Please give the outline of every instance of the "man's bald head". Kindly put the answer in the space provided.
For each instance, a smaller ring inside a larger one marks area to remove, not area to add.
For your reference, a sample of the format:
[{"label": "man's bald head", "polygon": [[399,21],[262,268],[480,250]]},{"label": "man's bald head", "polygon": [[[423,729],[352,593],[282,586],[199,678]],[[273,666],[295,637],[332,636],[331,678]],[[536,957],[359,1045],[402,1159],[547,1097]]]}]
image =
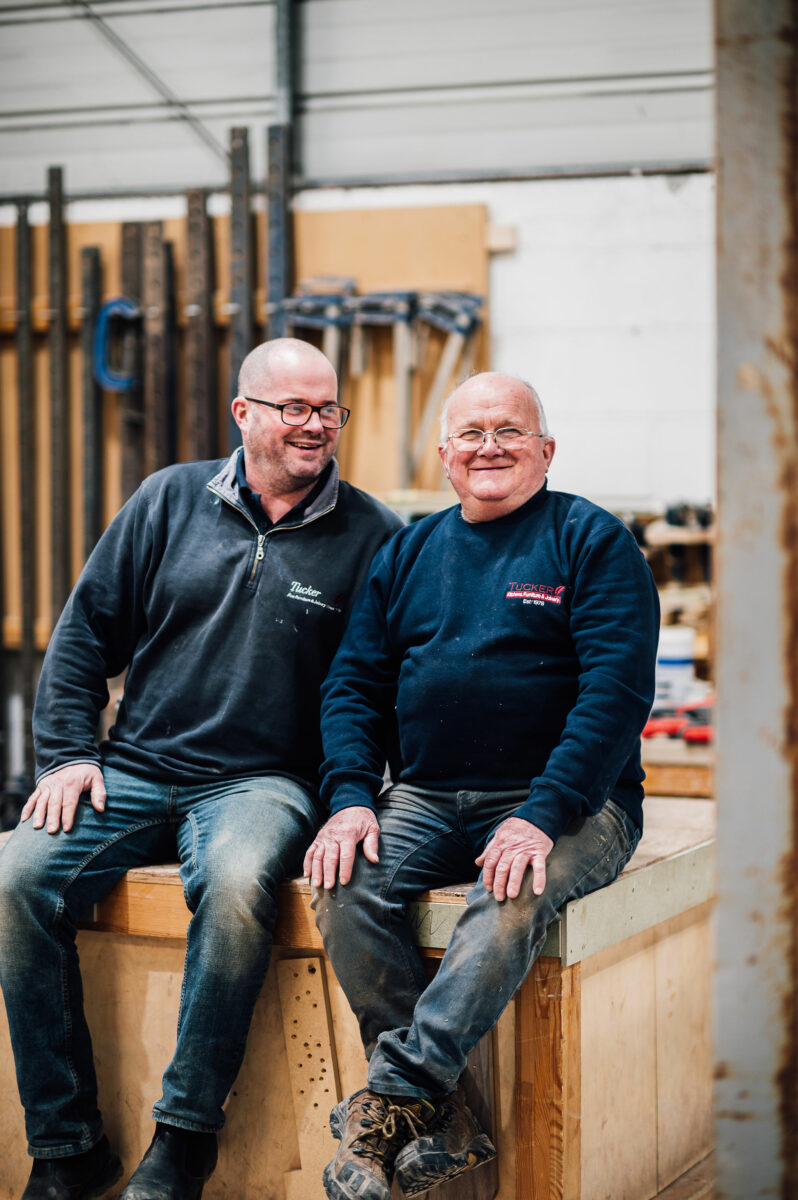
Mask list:
[{"label": "man's bald head", "polygon": [[441,422],[440,443],[444,445],[448,433],[449,411],[453,401],[457,398],[467,396],[470,391],[481,392],[487,387],[496,392],[502,392],[508,395],[517,394],[526,395],[531,402],[537,415],[540,433],[548,434],[548,429],[546,417],[540,397],[532,385],[518,377],[500,372],[482,372],[472,376],[456,387],[444,402],[441,412]]},{"label": "man's bald head", "polygon": [[294,371],[303,372],[310,368],[319,371],[327,370],[338,384],[334,369],[324,354],[311,344],[300,339],[285,337],[270,340],[255,347],[242,362],[238,379],[238,391],[241,396],[261,392],[268,392],[271,388],[274,374]]}]

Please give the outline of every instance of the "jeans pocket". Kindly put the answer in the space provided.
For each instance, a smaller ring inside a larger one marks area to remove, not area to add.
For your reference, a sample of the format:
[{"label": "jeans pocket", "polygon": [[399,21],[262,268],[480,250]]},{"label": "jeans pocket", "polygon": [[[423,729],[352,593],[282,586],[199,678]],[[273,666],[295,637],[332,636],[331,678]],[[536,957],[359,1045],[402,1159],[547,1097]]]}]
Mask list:
[{"label": "jeans pocket", "polygon": [[604,811],[615,827],[619,838],[619,858],[618,873],[622,870],[633,856],[641,837],[641,830],[625,810],[610,798],[605,805]]}]

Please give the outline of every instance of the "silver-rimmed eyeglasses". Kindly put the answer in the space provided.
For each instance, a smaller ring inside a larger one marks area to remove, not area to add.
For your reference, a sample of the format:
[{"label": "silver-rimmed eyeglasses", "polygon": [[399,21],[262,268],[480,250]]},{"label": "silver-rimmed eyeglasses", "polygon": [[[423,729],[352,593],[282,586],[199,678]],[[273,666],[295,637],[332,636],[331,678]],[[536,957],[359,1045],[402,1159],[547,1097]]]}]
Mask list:
[{"label": "silver-rimmed eyeglasses", "polygon": [[451,442],[455,450],[468,451],[476,451],[482,448],[488,438],[492,437],[496,445],[501,449],[521,449],[528,437],[545,438],[550,436],[546,433],[539,433],[532,430],[508,426],[493,430],[484,430],[476,428],[465,429],[449,435],[446,440]]},{"label": "silver-rimmed eyeglasses", "polygon": [[343,406],[332,404],[314,406],[306,402],[298,401],[291,401],[283,403],[275,403],[243,395],[244,400],[279,410],[283,423],[292,426],[302,426],[308,423],[314,413],[318,414],[323,427],[332,429],[341,428],[346,424],[350,414],[350,410]]}]

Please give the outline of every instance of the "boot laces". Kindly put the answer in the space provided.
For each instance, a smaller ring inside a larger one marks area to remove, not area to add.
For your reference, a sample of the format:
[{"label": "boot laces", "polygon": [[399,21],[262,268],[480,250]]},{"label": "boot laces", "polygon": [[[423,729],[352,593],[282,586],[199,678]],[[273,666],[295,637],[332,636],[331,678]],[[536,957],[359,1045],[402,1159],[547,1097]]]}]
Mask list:
[{"label": "boot laces", "polygon": [[419,1110],[425,1103],[420,1100],[418,1106],[398,1105],[389,1099],[383,1097],[378,1119],[372,1118],[369,1122],[369,1127],[365,1128],[352,1148],[353,1152],[365,1157],[385,1160],[392,1152],[398,1150],[400,1139],[407,1141],[420,1137],[426,1129],[426,1123]]}]

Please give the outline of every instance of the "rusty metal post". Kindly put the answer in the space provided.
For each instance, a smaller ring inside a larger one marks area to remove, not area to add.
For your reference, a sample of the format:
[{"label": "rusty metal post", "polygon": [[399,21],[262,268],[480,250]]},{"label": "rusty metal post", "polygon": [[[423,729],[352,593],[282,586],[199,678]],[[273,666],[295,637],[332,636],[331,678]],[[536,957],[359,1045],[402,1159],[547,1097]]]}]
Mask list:
[{"label": "rusty metal post", "polygon": [[796,1040],[798,870],[798,4],[795,0],[717,0],[718,266],[719,371],[718,726],[719,899],[717,936],[716,1029],[717,1198],[724,1200],[798,1197],[798,1046]]}]

